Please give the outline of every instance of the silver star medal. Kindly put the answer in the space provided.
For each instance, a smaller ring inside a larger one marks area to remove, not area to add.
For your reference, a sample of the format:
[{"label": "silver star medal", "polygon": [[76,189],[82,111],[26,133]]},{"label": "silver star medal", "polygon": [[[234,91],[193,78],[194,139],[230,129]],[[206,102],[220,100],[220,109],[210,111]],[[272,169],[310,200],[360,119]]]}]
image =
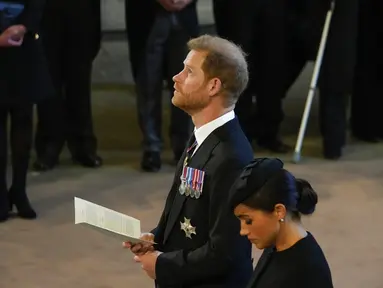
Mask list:
[{"label": "silver star medal", "polygon": [[181,231],[182,229],[185,233],[185,236],[188,238],[192,239],[192,234],[196,235],[196,227],[193,227],[191,224],[191,219],[186,219],[188,218],[184,217],[184,223],[180,222],[181,226]]}]

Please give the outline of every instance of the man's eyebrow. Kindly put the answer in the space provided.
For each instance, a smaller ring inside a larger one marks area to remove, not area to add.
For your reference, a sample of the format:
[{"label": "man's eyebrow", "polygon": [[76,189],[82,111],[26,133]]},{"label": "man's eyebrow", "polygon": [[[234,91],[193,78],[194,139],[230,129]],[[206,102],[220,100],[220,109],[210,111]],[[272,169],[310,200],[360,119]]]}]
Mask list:
[{"label": "man's eyebrow", "polygon": [[195,67],[184,62],[184,66],[191,69],[195,69]]}]

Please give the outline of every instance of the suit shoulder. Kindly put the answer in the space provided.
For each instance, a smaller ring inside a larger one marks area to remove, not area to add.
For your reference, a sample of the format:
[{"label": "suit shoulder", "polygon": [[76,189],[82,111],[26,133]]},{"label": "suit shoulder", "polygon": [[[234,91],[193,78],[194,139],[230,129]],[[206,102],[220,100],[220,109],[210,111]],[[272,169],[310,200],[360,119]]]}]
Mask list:
[{"label": "suit shoulder", "polygon": [[229,160],[231,161],[246,162],[246,166],[253,158],[253,152],[252,148],[250,144],[245,136],[238,133],[230,133],[232,134],[225,135],[218,140],[221,140],[214,151],[214,155],[222,157],[221,161]]},{"label": "suit shoulder", "polygon": [[215,148],[209,161],[209,167],[214,169],[215,173],[220,173],[224,171],[226,175],[231,171],[236,171],[241,170],[252,161],[253,157],[253,153],[251,147],[247,147],[246,145],[234,145],[228,142],[222,141]]}]

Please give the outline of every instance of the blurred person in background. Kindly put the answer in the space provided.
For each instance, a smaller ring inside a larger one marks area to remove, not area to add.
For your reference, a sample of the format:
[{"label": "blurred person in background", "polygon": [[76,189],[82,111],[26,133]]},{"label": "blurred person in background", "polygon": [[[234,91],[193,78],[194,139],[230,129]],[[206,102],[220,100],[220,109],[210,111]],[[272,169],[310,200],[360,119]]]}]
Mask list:
[{"label": "blurred person in background", "polygon": [[92,64],[100,49],[101,37],[101,15],[100,0],[47,0],[42,24],[43,32],[43,41],[57,95],[58,96],[38,104],[37,108],[38,116],[38,121],[35,140],[35,147],[38,158],[34,165],[34,169],[38,171],[48,171],[58,164],[60,154],[65,144],[67,144],[73,160],[83,166],[95,168],[102,165],[102,160],[97,154],[97,141],[93,127],[91,96],[91,84]]},{"label": "blurred person in background", "polygon": [[[0,39],[4,37],[13,39],[7,41],[9,47],[0,47],[0,222],[8,219],[13,208],[17,208],[18,216],[25,219],[34,219],[37,215],[31,205],[26,192],[27,173],[33,134],[33,105],[39,101],[52,95],[53,88],[40,36],[40,23],[44,8],[45,0],[18,1],[18,2],[0,0]],[[10,141],[12,169],[12,181],[9,188],[7,184],[8,130],[8,117],[10,121]],[[8,5],[21,5],[9,9],[14,12],[19,8],[20,14],[16,13],[11,18],[9,14],[4,18]],[[16,41],[15,45],[9,45]]]},{"label": "blurred person in background", "polygon": [[[323,156],[327,159],[336,160],[342,156],[343,148],[346,144],[347,120],[346,112],[347,106],[347,99],[352,90],[356,52],[358,0],[336,0],[334,9],[318,79],[320,131],[322,135]],[[288,29],[293,32],[289,34],[290,58],[291,64],[287,66],[293,68],[286,79],[286,86],[292,86],[307,62],[316,60],[327,12],[330,8],[333,1],[314,0],[310,1],[296,0],[288,3],[289,12]]]},{"label": "blurred person in background", "polygon": [[[126,13],[127,35],[129,43],[130,57],[134,80],[136,85],[138,121],[143,137],[142,145],[143,149],[141,168],[148,172],[158,172],[162,166],[161,153],[163,147],[162,128],[162,99],[163,82],[165,78],[169,91],[169,103],[174,91],[172,77],[183,69],[183,61],[187,53],[186,43],[190,38],[195,37],[199,34],[199,27],[196,6],[197,0],[160,0],[156,1],[150,0],[126,0]],[[170,121],[169,136],[175,162],[180,159],[192,131],[191,119],[186,113],[177,107],[170,105]]]},{"label": "blurred person in background", "polygon": [[377,0],[359,0],[357,56],[351,106],[351,130],[354,137],[360,140],[372,143],[376,143],[383,139],[383,122],[381,112],[383,105],[383,93],[381,89],[381,83],[383,83],[383,20],[383,1]]},{"label": "blurred person in background", "polygon": [[347,122],[347,103],[348,98],[352,92],[352,88],[355,68],[356,52],[357,43],[358,7],[359,0],[336,0],[334,11],[319,77],[318,84],[320,94],[319,98],[320,126],[321,132],[323,139],[323,154],[326,159],[335,160],[339,159],[343,153],[343,149],[346,144]]},{"label": "blurred person in background", "polygon": [[[318,79],[320,130],[323,140],[323,158],[334,160],[339,159],[342,155],[342,150],[346,143],[347,119],[346,115],[347,99],[351,92],[354,69],[356,48],[358,0],[336,0],[334,9]],[[288,24],[287,28],[290,32],[287,38],[289,42],[288,58],[289,64],[282,69],[290,69],[286,79],[286,87],[290,87],[296,80],[308,61],[316,61],[317,54],[327,13],[331,6],[332,0],[312,0],[314,1],[295,0],[288,3]]]},{"label": "blurred person in background", "polygon": [[258,145],[273,152],[285,153],[289,151],[290,147],[283,143],[279,136],[279,128],[284,116],[283,112],[282,101],[287,91],[284,83],[285,73],[284,67],[286,43],[286,1],[278,0],[267,1],[259,0],[244,0],[239,2],[234,0],[213,0],[213,9],[217,32],[219,36],[230,40],[241,46],[248,55],[247,59],[249,64],[250,80],[248,87],[241,96],[235,109],[242,127],[250,142],[256,139]]},{"label": "blurred person in background", "polygon": [[[277,136],[280,124],[283,118],[282,99],[295,81],[308,61],[314,61],[316,57],[327,12],[331,4],[330,0],[323,1],[319,0],[309,1],[298,0],[292,1],[254,1],[246,0],[239,4],[233,0],[214,0],[214,11],[218,34],[239,44],[249,54],[248,58],[252,79],[247,91],[241,96],[236,110],[242,126],[249,139],[257,138],[258,144],[273,151],[280,152],[285,152],[289,150],[287,146],[281,142]],[[356,46],[358,0],[338,0],[336,3],[319,77],[318,85],[320,92],[320,128],[323,139],[323,156],[328,159],[340,159],[346,140],[346,100],[351,91],[355,60]],[[253,107],[253,95],[256,96],[255,111]]]}]

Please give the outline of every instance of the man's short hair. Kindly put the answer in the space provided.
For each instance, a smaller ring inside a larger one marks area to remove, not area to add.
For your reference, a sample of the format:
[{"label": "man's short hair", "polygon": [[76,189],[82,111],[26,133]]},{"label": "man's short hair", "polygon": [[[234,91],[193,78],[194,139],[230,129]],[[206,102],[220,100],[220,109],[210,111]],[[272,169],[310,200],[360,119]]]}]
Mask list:
[{"label": "man's short hair", "polygon": [[236,103],[239,97],[245,89],[249,80],[249,76],[248,67],[245,54],[241,48],[228,40],[216,36],[204,35],[197,38],[191,39],[188,43],[188,48],[191,50],[206,52],[207,54],[202,67],[207,79],[218,78],[222,83],[222,94],[224,94],[227,99],[227,105],[231,106]]}]

